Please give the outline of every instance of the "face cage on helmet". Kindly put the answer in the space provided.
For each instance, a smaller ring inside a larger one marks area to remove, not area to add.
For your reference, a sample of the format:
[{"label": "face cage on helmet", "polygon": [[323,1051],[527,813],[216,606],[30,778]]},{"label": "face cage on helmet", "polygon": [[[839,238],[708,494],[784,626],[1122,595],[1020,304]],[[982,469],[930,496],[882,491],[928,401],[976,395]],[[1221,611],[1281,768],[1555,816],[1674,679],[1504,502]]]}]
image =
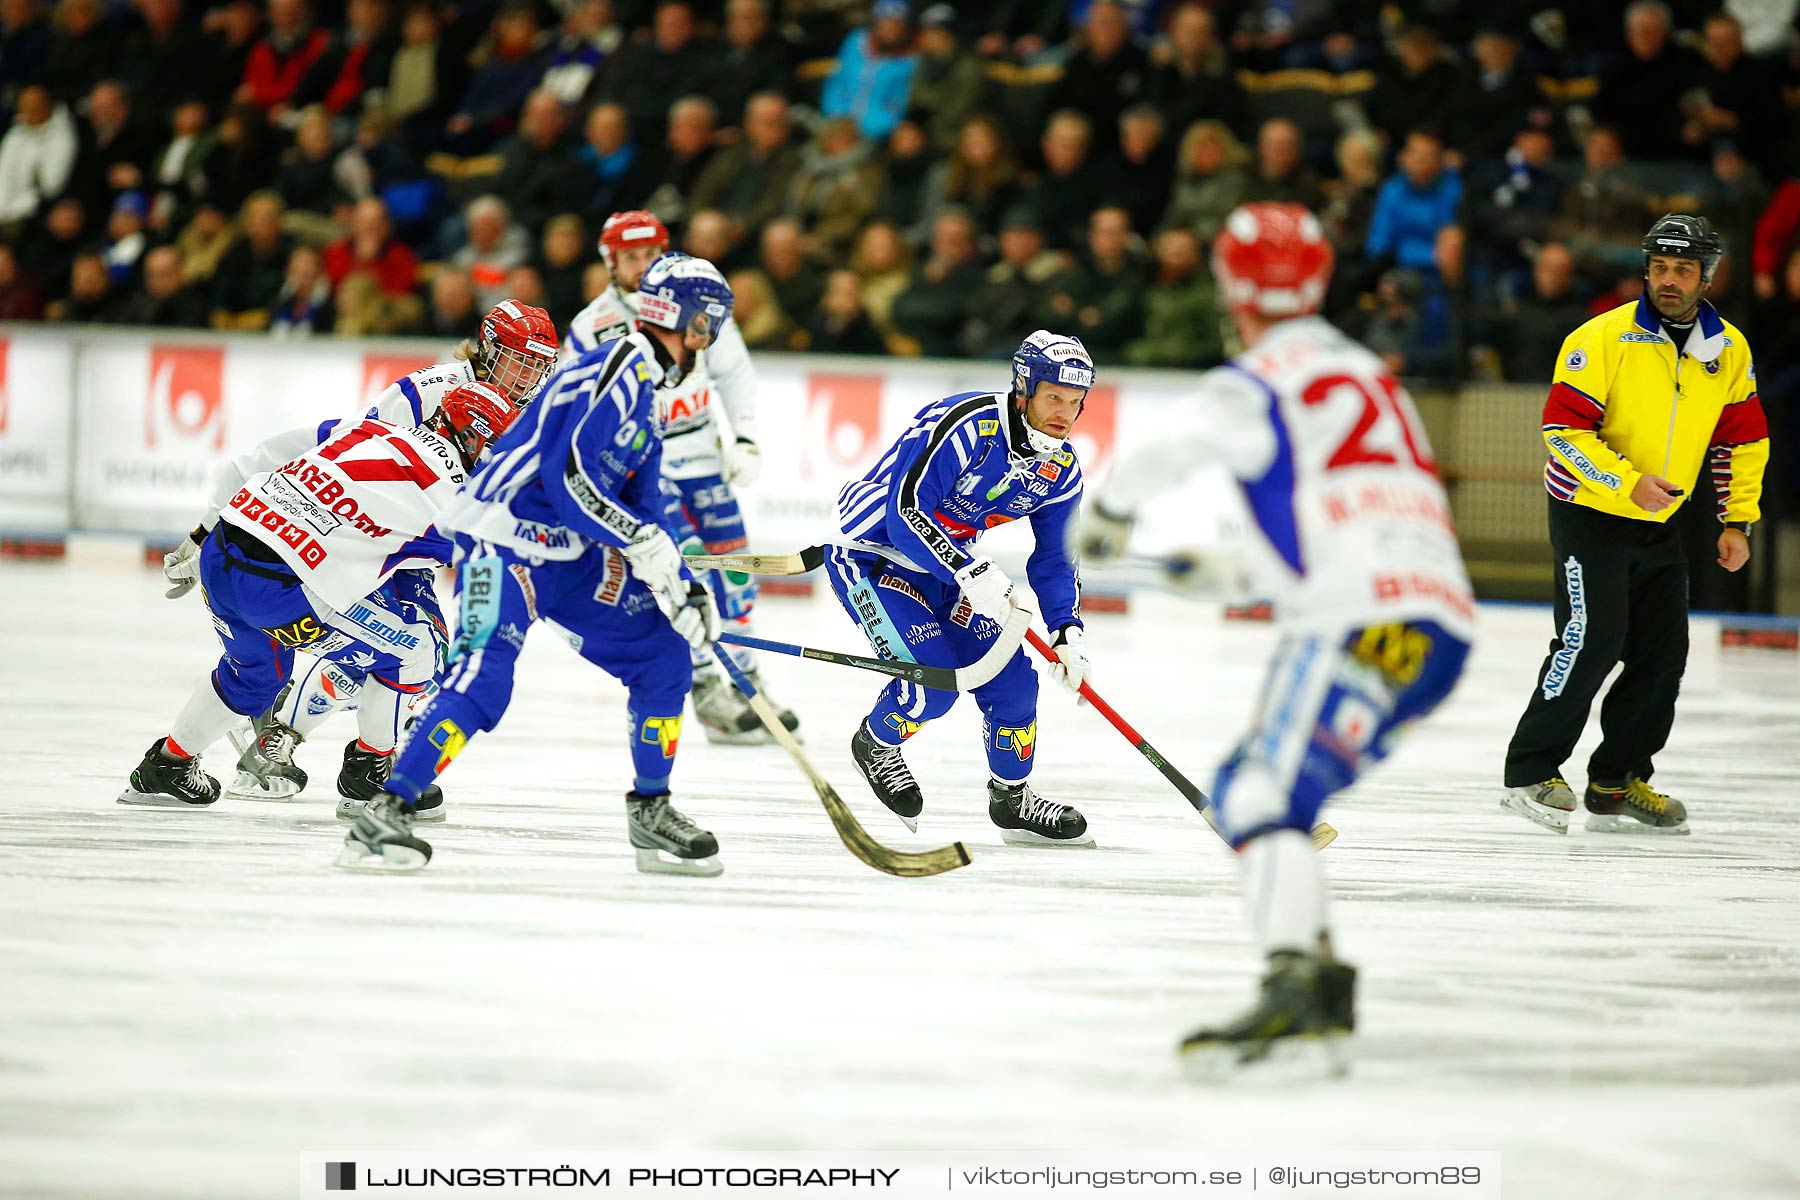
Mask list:
[{"label": "face cage on helmet", "polygon": [[495,343],[491,348],[485,362],[486,380],[516,402],[523,402],[536,392],[554,368],[555,360],[532,355]]}]

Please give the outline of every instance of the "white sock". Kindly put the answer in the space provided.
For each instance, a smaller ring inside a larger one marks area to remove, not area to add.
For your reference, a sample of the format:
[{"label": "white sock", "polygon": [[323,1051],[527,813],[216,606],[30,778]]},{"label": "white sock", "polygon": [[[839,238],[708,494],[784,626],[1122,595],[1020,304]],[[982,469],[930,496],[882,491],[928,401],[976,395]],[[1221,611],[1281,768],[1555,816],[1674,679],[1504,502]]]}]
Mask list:
[{"label": "white sock", "polygon": [[1281,950],[1317,954],[1325,928],[1325,881],[1319,858],[1306,833],[1290,829],[1282,829],[1253,838],[1239,852],[1242,883],[1253,937],[1264,956]]},{"label": "white sock", "polygon": [[390,753],[396,746],[405,708],[405,695],[370,678],[359,693],[360,706],[357,712],[359,738],[365,748],[380,753]]},{"label": "white sock", "polygon": [[209,676],[195,690],[177,717],[168,736],[187,755],[197,756],[243,721],[244,717],[230,709],[219,697]]}]

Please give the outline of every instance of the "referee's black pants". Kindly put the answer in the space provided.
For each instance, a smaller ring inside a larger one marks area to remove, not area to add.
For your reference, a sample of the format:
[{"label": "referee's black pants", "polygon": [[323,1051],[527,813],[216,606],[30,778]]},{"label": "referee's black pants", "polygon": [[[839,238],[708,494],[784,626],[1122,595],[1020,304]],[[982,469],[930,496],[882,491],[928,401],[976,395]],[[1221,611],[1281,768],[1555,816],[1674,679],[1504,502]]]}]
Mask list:
[{"label": "referee's black pants", "polygon": [[1688,649],[1686,561],[1675,525],[1615,516],[1552,498],[1549,502],[1549,531],[1556,562],[1555,637],[1538,676],[1538,684],[1508,746],[1504,785],[1525,787],[1559,774],[1583,731],[1593,701],[1616,662],[1624,667],[1601,706],[1602,741],[1589,760],[1587,780],[1616,783],[1629,774],[1649,779],[1653,757],[1667,741]]}]

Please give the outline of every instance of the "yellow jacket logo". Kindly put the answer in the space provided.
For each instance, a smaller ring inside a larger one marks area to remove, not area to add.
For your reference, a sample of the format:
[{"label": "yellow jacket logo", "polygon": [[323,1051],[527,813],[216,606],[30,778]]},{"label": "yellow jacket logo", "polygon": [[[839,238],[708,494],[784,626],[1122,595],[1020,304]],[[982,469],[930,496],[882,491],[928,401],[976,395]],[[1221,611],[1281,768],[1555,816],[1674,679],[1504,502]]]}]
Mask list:
[{"label": "yellow jacket logo", "polygon": [[1013,751],[1021,761],[1030,760],[1034,751],[1036,724],[1035,720],[1029,726],[1021,728],[1005,727],[996,730],[994,744],[996,749]]},{"label": "yellow jacket logo", "polygon": [[924,726],[925,722],[917,722],[911,721],[895,713],[890,713],[885,718],[885,723],[898,732],[903,741],[910,738]]},{"label": "yellow jacket logo", "polygon": [[458,756],[467,744],[467,737],[455,722],[448,720],[442,720],[433,727],[428,736],[428,742],[440,751],[435,770],[439,773],[443,772],[454,759]]},{"label": "yellow jacket logo", "polygon": [[640,737],[643,742],[658,744],[664,758],[673,758],[676,754],[681,734],[683,718],[678,715],[671,717],[655,717],[646,719]]}]

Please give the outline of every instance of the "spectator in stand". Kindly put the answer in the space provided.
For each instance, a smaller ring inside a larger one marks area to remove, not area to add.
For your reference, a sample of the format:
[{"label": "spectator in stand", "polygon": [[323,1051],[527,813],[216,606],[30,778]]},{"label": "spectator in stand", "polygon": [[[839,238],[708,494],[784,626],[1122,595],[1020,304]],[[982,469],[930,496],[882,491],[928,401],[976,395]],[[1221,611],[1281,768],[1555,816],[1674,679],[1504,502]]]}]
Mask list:
[{"label": "spectator in stand", "polygon": [[1101,149],[1110,151],[1123,109],[1149,96],[1151,72],[1146,54],[1133,40],[1131,26],[1123,8],[1114,0],[1094,0],[1088,7],[1078,47],[1067,63],[1057,91],[1057,103],[1083,113],[1097,137],[1106,139]]},{"label": "spectator in stand", "polygon": [[1207,120],[1194,122],[1184,133],[1178,155],[1179,167],[1160,226],[1164,228],[1184,227],[1193,230],[1202,243],[1209,246],[1227,214],[1241,202],[1248,178],[1246,167],[1250,155],[1223,121]]},{"label": "spectator in stand", "polygon": [[88,97],[88,114],[80,129],[80,141],[75,165],[67,185],[67,193],[81,199],[89,211],[108,211],[119,193],[141,188],[156,148],[154,136],[134,119],[130,98],[123,85],[107,79],[94,85]]},{"label": "spectator in stand", "polygon": [[506,277],[512,270],[528,261],[531,248],[529,234],[512,221],[509,207],[496,195],[484,195],[473,200],[465,209],[466,243],[449,258],[451,265],[469,272],[475,287],[479,306],[486,310],[506,298]]},{"label": "spectator in stand", "polygon": [[74,258],[87,247],[90,240],[85,209],[79,200],[67,197],[52,205],[44,221],[44,236],[28,238],[19,247],[23,264],[31,277],[38,282],[47,299],[54,300],[66,296]]},{"label": "spectator in stand", "polygon": [[663,156],[656,167],[660,181],[645,202],[645,208],[658,216],[667,225],[678,225],[685,220],[694,186],[716,153],[716,106],[703,95],[689,95],[670,105]]},{"label": "spectator in stand", "polygon": [[1380,357],[1391,372],[1397,375],[1413,374],[1412,361],[1428,353],[1424,344],[1424,322],[1418,308],[1424,294],[1424,283],[1417,270],[1395,267],[1384,273],[1378,283],[1375,295],[1375,309],[1359,339]]},{"label": "spectator in stand", "polygon": [[962,128],[955,151],[933,169],[927,188],[924,214],[927,219],[951,205],[966,211],[976,222],[979,233],[984,236],[997,232],[1003,213],[1017,201],[1021,172],[1007,145],[1004,131],[996,118],[983,114],[972,117]]},{"label": "spectator in stand", "polygon": [[148,251],[143,258],[143,290],[123,304],[117,319],[126,324],[149,326],[187,328],[204,328],[208,322],[208,307],[205,299],[189,286],[184,274],[179,252],[169,245]]},{"label": "spectator in stand", "polygon": [[371,274],[383,291],[393,295],[412,294],[417,281],[418,262],[414,251],[394,235],[386,204],[379,198],[371,196],[355,203],[348,237],[327,247],[322,256],[325,271],[335,289],[350,273],[359,271]]},{"label": "spectator in stand", "polygon": [[1111,357],[1121,354],[1126,343],[1143,329],[1143,303],[1151,273],[1134,236],[1127,211],[1116,205],[1095,210],[1090,219],[1087,245],[1070,271],[1051,283],[1040,326],[1069,330],[1095,352]]},{"label": "spectator in stand", "polygon": [[1245,128],[1245,100],[1229,53],[1217,34],[1217,20],[1212,10],[1199,3],[1185,3],[1170,14],[1167,37],[1153,47],[1150,95],[1167,120],[1170,130],[1186,130],[1202,119],[1221,121],[1234,130]]},{"label": "spectator in stand", "polygon": [[352,119],[360,112],[365,94],[388,77],[399,40],[392,27],[388,0],[348,0],[345,10],[346,27],[309,68],[288,102],[292,108],[319,103],[334,118]]},{"label": "spectator in stand", "polygon": [[148,123],[158,128],[168,123],[176,106],[197,99],[212,98],[223,102],[224,91],[209,95],[208,81],[216,69],[210,58],[208,42],[196,25],[184,20],[182,0],[134,0],[143,24],[125,37],[118,75],[138,102]]},{"label": "spectator in stand", "polygon": [[292,106],[295,94],[305,76],[331,46],[330,34],[312,24],[310,10],[305,0],[267,0],[267,34],[251,48],[236,99],[255,105],[274,120],[281,123]]},{"label": "spectator in stand", "polygon": [[1775,434],[1770,440],[1785,498],[1800,496],[1800,249],[1788,255],[1784,263],[1780,301],[1770,309],[1771,337],[1757,344],[1766,347],[1762,394]]},{"label": "spectator in stand", "polygon": [[1585,168],[1564,195],[1559,218],[1552,225],[1553,236],[1567,243],[1583,269],[1601,276],[1623,271],[1641,274],[1641,235],[1633,233],[1654,218],[1646,192],[1624,175],[1625,158],[1619,133],[1606,125],[1592,128],[1583,150]]},{"label": "spectator in stand", "polygon": [[0,105],[23,89],[39,83],[43,75],[51,44],[50,25],[38,0],[0,0]]},{"label": "spectator in stand", "polygon": [[926,8],[920,15],[917,64],[910,92],[909,112],[924,128],[934,153],[948,154],[957,146],[962,131],[981,103],[985,83],[980,60],[959,45],[956,30],[956,13],[949,4],[939,3]]},{"label": "spectator in stand", "polygon": [[276,337],[305,337],[317,333],[329,334],[334,330],[337,318],[331,281],[326,275],[319,252],[307,246],[296,246],[290,254],[285,277],[272,309],[269,330]]},{"label": "spectator in stand", "polygon": [[10,240],[22,225],[37,216],[43,206],[62,192],[74,168],[79,144],[75,124],[66,107],[53,101],[47,89],[34,85],[21,90],[13,124],[0,141],[0,231]]},{"label": "spectator in stand", "polygon": [[485,309],[479,308],[473,282],[468,272],[450,267],[442,267],[432,277],[430,288],[430,305],[425,317],[424,335],[447,341],[473,336]]},{"label": "spectator in stand", "polygon": [[252,51],[257,46],[262,27],[262,8],[253,0],[226,0],[221,5],[206,10],[201,22],[203,57],[204,66],[194,74],[193,83],[197,96],[207,103],[209,111],[219,112],[232,102],[242,84]]},{"label": "spectator in stand", "polygon": [[1468,174],[1463,219],[1475,242],[1473,258],[1477,269],[1494,278],[1525,271],[1534,248],[1543,242],[1562,204],[1566,185],[1553,160],[1553,142],[1549,131],[1529,123],[1516,133],[1503,161],[1477,162]]},{"label": "spectator in stand", "polygon": [[1255,163],[1246,181],[1242,199],[1245,203],[1261,201],[1296,203],[1316,212],[1322,203],[1323,193],[1319,178],[1304,162],[1304,139],[1299,126],[1287,118],[1278,117],[1266,120],[1258,130]]},{"label": "spectator in stand", "polygon": [[861,355],[880,355],[886,352],[885,342],[880,332],[868,318],[863,305],[860,280],[853,270],[839,269],[828,274],[819,308],[807,326],[807,348],[815,353]]},{"label": "spectator in stand", "polygon": [[1124,345],[1124,360],[1132,365],[1166,367],[1204,367],[1216,365],[1223,359],[1222,313],[1210,271],[1203,269],[1203,246],[1191,228],[1166,229],[1155,239],[1156,280],[1144,294],[1143,335]]},{"label": "spectator in stand", "polygon": [[110,282],[104,262],[99,255],[91,253],[77,254],[72,263],[69,281],[69,290],[66,298],[52,302],[46,310],[47,319],[60,322],[97,324],[118,322],[121,303]]},{"label": "spectator in stand", "polygon": [[1445,52],[1435,30],[1421,23],[1406,26],[1397,40],[1395,56],[1380,65],[1376,87],[1366,101],[1369,120],[1378,129],[1386,133],[1391,143],[1397,143],[1408,133],[1423,124],[1442,121],[1452,109],[1462,87],[1461,72]]},{"label": "spectator in stand", "polygon": [[827,117],[853,117],[864,137],[876,142],[884,141],[905,115],[917,61],[911,50],[914,38],[909,5],[903,0],[876,0],[869,28],[852,31],[840,47],[835,71],[824,81],[819,110]]},{"label": "spectator in stand", "polygon": [[1152,229],[1162,216],[1169,201],[1174,171],[1174,156],[1165,139],[1163,118],[1156,108],[1148,104],[1139,104],[1126,109],[1119,119],[1119,148],[1102,162],[1100,168],[1101,177],[1106,180],[1107,201],[1126,209],[1134,229]]},{"label": "spectator in stand", "polygon": [[723,41],[715,53],[713,92],[723,122],[730,126],[748,122],[748,102],[762,93],[786,96],[794,89],[794,56],[792,47],[775,29],[768,0],[726,0]]},{"label": "spectator in stand", "polygon": [[205,196],[208,201],[226,210],[238,209],[253,192],[267,187],[276,170],[275,150],[269,128],[262,110],[246,103],[237,103],[228,108],[221,118],[213,142],[200,161],[199,168],[204,178]]},{"label": "spectator in stand", "polygon": [[545,225],[537,259],[533,264],[542,283],[545,300],[543,304],[558,329],[565,329],[584,304],[582,297],[582,278],[590,242],[581,218],[573,213],[564,213],[551,218]]},{"label": "spectator in stand", "polygon": [[181,256],[184,276],[195,286],[212,281],[220,263],[234,241],[235,234],[230,223],[218,207],[209,203],[201,203],[175,240],[175,245]]},{"label": "spectator in stand", "polygon": [[1420,128],[1408,134],[1398,157],[1399,172],[1389,178],[1378,193],[1366,243],[1366,252],[1373,261],[1388,257],[1401,266],[1424,272],[1431,269],[1439,230],[1454,222],[1462,192],[1461,177],[1446,165],[1441,137],[1431,130]]},{"label": "spectator in stand", "polygon": [[151,161],[147,181],[151,194],[151,227],[162,234],[177,227],[185,219],[205,188],[205,177],[201,164],[212,145],[214,134],[208,129],[208,113],[205,104],[198,100],[187,100],[175,106],[170,114],[171,138]]},{"label": "spectator in stand", "polygon": [[716,209],[732,221],[732,241],[759,238],[764,225],[780,214],[803,155],[792,140],[788,99],[778,91],[764,91],[750,97],[743,109],[743,138],[719,151],[696,180],[689,199],[693,209]]},{"label": "spectator in stand", "polygon": [[123,293],[131,290],[137,283],[139,264],[149,243],[144,230],[149,206],[140,192],[124,192],[115,200],[107,225],[107,240],[103,254],[111,283]]},{"label": "spectator in stand", "polygon": [[1789,177],[1780,182],[1755,227],[1752,258],[1754,293],[1762,300],[1773,299],[1779,292],[1777,273],[1796,247],[1796,233],[1800,231],[1800,179]]},{"label": "spectator in stand", "polygon": [[1377,195],[1381,185],[1384,148],[1380,137],[1369,129],[1347,132],[1339,138],[1335,148],[1338,176],[1323,185],[1327,197],[1318,214],[1339,263],[1333,275],[1334,286],[1341,276],[1350,287],[1360,284],[1360,268]]},{"label": "spectator in stand", "polygon": [[447,150],[454,154],[472,155],[487,152],[496,141],[514,128],[518,115],[542,75],[547,55],[542,51],[535,7],[526,0],[508,0],[493,18],[487,40],[477,54],[480,60],[445,127]]},{"label": "spectator in stand", "polygon": [[1461,225],[1448,224],[1438,230],[1433,251],[1433,271],[1425,278],[1426,290],[1419,307],[1422,320],[1421,347],[1410,367],[1414,374],[1441,380],[1459,380],[1466,375],[1469,363],[1467,330],[1474,286],[1468,271],[1467,236]]},{"label": "spectator in stand", "polygon": [[714,80],[713,49],[697,38],[693,8],[686,0],[665,0],[656,6],[649,39],[628,44],[604,65],[588,98],[619,102],[627,108],[631,126],[647,139],[655,140],[663,133],[665,118],[675,116],[668,99],[677,89],[706,91]]},{"label": "spectator in stand", "polygon": [[500,175],[516,218],[530,229],[539,228],[551,215],[562,210],[578,188],[579,168],[564,137],[568,117],[561,101],[552,93],[542,88],[531,95],[520,115],[517,132],[500,142],[494,149],[503,159]]},{"label": "spectator in stand", "polygon": [[1295,67],[1308,65],[1315,49],[1337,30],[1343,5],[1332,0],[1252,0],[1240,13],[1230,44],[1242,65],[1253,70],[1270,70],[1284,66]]},{"label": "spectator in stand", "polygon": [[1703,150],[1718,138],[1728,137],[1766,171],[1775,171],[1779,167],[1787,125],[1793,119],[1784,106],[1779,85],[1765,63],[1749,58],[1744,51],[1742,25],[1733,15],[1721,12],[1707,18],[1703,27],[1705,42],[1703,59],[1697,82],[1701,91],[1683,128],[1683,139],[1691,147]]},{"label": "spectator in stand", "polygon": [[1722,140],[1713,147],[1710,178],[1704,191],[1702,209],[1707,213],[1724,244],[1725,254],[1708,295],[1711,302],[1723,308],[1740,312],[1749,304],[1752,288],[1754,229],[1771,196],[1757,167],[1746,158],[1734,141]]},{"label": "spectator in stand", "polygon": [[122,46],[117,31],[106,18],[104,7],[100,0],[60,0],[55,6],[49,50],[39,79],[58,101],[73,103],[97,80],[115,77],[120,65]]},{"label": "spectator in stand", "polygon": [[918,348],[911,352],[930,357],[954,357],[959,353],[968,297],[980,287],[984,270],[978,254],[975,225],[967,213],[950,208],[935,218],[929,258],[914,270],[907,289],[894,298],[891,313],[896,330]]},{"label": "spectator in stand", "polygon": [[1022,190],[1021,199],[1039,214],[1048,245],[1068,250],[1083,241],[1089,217],[1100,200],[1101,182],[1088,157],[1093,137],[1088,119],[1074,110],[1064,109],[1050,115],[1039,143],[1044,167]]},{"label": "spectator in stand", "polygon": [[335,290],[334,299],[338,315],[334,331],[338,336],[355,337],[399,336],[415,332],[422,325],[423,304],[415,295],[396,295],[384,291],[371,274],[353,271]]},{"label": "spectator in stand", "polygon": [[783,351],[792,348],[796,330],[794,322],[784,311],[770,282],[760,270],[751,269],[735,272],[727,279],[736,300],[733,316],[746,343],[750,348]]},{"label": "spectator in stand", "polygon": [[1495,340],[1505,380],[1512,382],[1548,384],[1559,350],[1570,330],[1588,320],[1588,306],[1576,293],[1576,257],[1561,242],[1547,242],[1540,247],[1532,263],[1529,289],[1521,295],[1508,295],[1502,302],[1503,320],[1495,323]]},{"label": "spectator in stand", "polygon": [[336,176],[337,156],[333,141],[330,117],[322,106],[315,105],[303,111],[295,130],[294,145],[284,156],[274,186],[290,210],[327,214],[349,198]]},{"label": "spectator in stand", "polygon": [[790,218],[779,218],[765,227],[759,245],[758,267],[773,291],[783,313],[809,313],[815,310],[823,289],[823,281],[818,271],[809,261],[809,247],[799,224]]},{"label": "spectator in stand", "polygon": [[967,323],[962,344],[962,353],[979,358],[1008,358],[1024,338],[1037,327],[1039,297],[1048,286],[1071,268],[1074,259],[1066,252],[1048,249],[1035,214],[1025,207],[1015,207],[1003,218],[998,239],[999,260],[986,270],[983,283],[967,299]]},{"label": "spectator in stand", "polygon": [[572,187],[570,199],[579,201],[589,223],[598,226],[610,213],[640,207],[653,186],[654,158],[631,132],[627,110],[620,104],[608,102],[595,105],[588,113],[584,142],[574,155],[580,184]]},{"label": "spectator in stand", "polygon": [[861,281],[863,301],[872,321],[886,338],[895,332],[891,315],[895,298],[909,286],[911,278],[910,249],[894,224],[876,220],[863,228],[849,263]]},{"label": "spectator in stand", "polygon": [[619,50],[624,40],[624,31],[615,18],[611,0],[579,0],[564,6],[564,18],[560,35],[549,50],[540,88],[551,92],[566,106],[573,107],[579,104],[594,82],[605,62]]},{"label": "spectator in stand", "polygon": [[45,302],[41,290],[21,269],[13,248],[8,242],[0,241],[0,322],[11,321],[25,322],[43,319]]},{"label": "spectator in stand", "polygon": [[715,209],[701,209],[693,214],[684,231],[680,249],[693,256],[712,262],[727,274],[745,267],[739,247],[744,244],[736,235],[734,223],[724,214]]},{"label": "spectator in stand", "polygon": [[881,158],[883,180],[875,211],[876,217],[902,230],[909,244],[922,244],[928,236],[929,222],[926,213],[926,190],[937,164],[932,156],[928,137],[920,123],[908,120],[898,124],[889,136]]},{"label": "spectator in stand", "polygon": [[1691,53],[1673,41],[1671,10],[1659,0],[1635,0],[1624,12],[1624,50],[1601,75],[1593,107],[1596,118],[1618,130],[1625,152],[1632,158],[1663,158],[1675,155],[1682,144],[1683,116],[1679,98],[1699,82],[1700,66]]},{"label": "spectator in stand", "polygon": [[[1521,60],[1521,43],[1512,25],[1497,17],[1482,25],[1470,45],[1472,63],[1461,77],[1450,103],[1447,128],[1451,141],[1471,164],[1500,159],[1508,149],[1508,134],[1528,119],[1534,127],[1548,130],[1548,123],[1540,124],[1537,118],[1549,116],[1548,108],[1537,87],[1535,77]],[[1429,112],[1421,103],[1419,111]]]},{"label": "spectator in stand", "polygon": [[240,215],[241,234],[223,256],[212,278],[212,326],[217,329],[265,329],[268,324],[271,310],[285,280],[287,263],[294,241],[281,230],[284,206],[278,193],[263,190],[248,197]]},{"label": "spectator in stand", "polygon": [[401,41],[391,60],[385,80],[375,80],[381,91],[381,109],[402,127],[409,142],[420,149],[433,144],[447,126],[453,106],[463,94],[467,71],[465,61],[442,31],[437,6],[424,0],[416,0],[408,6],[401,24]]},{"label": "spectator in stand", "polygon": [[528,264],[513,269],[508,274],[505,287],[507,295],[523,304],[540,308],[547,308],[547,295],[542,277],[535,266]]},{"label": "spectator in stand", "polygon": [[589,263],[583,272],[582,281],[583,305],[591,304],[610,285],[611,277],[604,263],[600,261],[594,261]]},{"label": "spectator in stand", "polygon": [[[868,218],[878,197],[881,179],[870,145],[859,136],[857,125],[847,117],[822,121],[813,142],[802,152],[800,164],[793,178],[786,213],[801,224],[814,255],[835,261],[847,254],[861,224]],[[783,294],[783,307],[789,314],[813,312],[813,305],[795,307]]]}]

